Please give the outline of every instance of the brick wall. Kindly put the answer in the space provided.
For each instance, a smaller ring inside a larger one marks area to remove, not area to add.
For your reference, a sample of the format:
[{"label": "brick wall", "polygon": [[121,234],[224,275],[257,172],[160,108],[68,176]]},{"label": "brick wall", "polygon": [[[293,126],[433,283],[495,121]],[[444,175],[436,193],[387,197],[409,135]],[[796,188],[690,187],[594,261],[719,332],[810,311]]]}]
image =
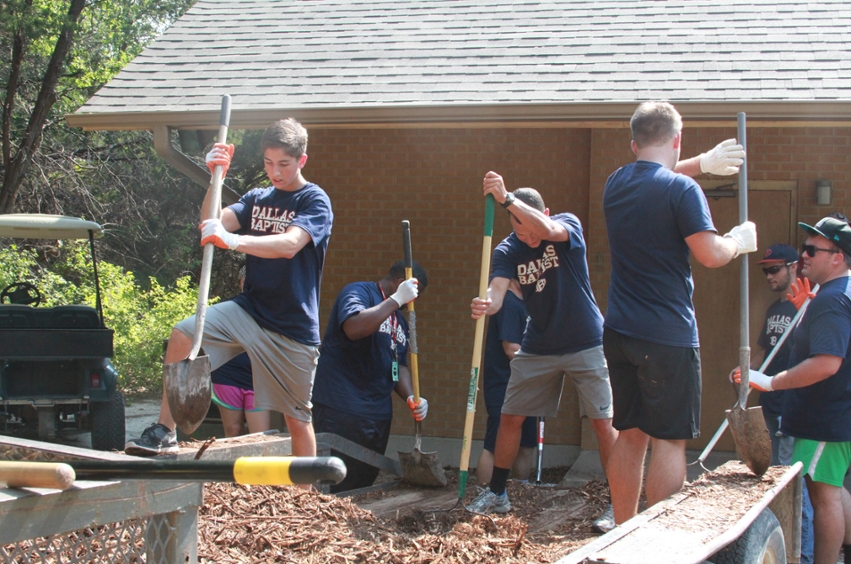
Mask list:
[{"label": "brick wall", "polygon": [[[483,217],[482,178],[489,169],[501,173],[510,189],[528,185],[539,190],[553,213],[569,211],[577,214],[585,227],[593,289],[604,311],[609,274],[608,249],[600,204],[605,180],[616,168],[633,160],[626,123],[622,129],[372,129],[344,130],[312,128],[305,177],[321,185],[329,194],[336,215],[322,290],[321,316],[324,329],[335,296],[343,286],[351,281],[380,279],[392,263],[401,258],[401,220],[411,220],[413,256],[429,273],[429,288],[417,303],[419,358],[422,395],[429,399],[431,411],[424,430],[427,435],[458,438],[462,436],[475,325],[469,316],[469,303],[478,290]],[[831,211],[840,210],[847,214],[851,205],[851,128],[748,128],[750,176],[751,180],[799,180],[799,220],[814,222]],[[559,417],[547,423],[547,443],[579,445],[581,431],[573,386],[566,386]],[[735,128],[687,128],[682,156],[691,156],[735,134]],[[834,206],[815,206],[815,181],[821,177],[834,181]],[[393,433],[411,433],[412,427],[407,409],[397,400]],[[508,234],[510,227],[504,213],[498,207],[494,229],[494,245]],[[474,439],[482,438],[486,416],[480,393]]]}]

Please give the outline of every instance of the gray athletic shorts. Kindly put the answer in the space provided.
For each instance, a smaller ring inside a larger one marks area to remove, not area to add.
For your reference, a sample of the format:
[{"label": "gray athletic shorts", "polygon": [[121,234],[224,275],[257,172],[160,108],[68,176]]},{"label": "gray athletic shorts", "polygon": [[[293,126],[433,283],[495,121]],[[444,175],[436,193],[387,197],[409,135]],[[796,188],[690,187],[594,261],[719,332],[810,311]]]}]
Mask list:
[{"label": "gray athletic shorts", "polygon": [[582,351],[560,355],[534,355],[525,353],[521,350],[510,363],[511,372],[502,413],[514,415],[553,417],[557,414],[563,389],[565,375],[571,377],[579,395],[580,415],[585,415],[592,419],[606,419],[613,416],[612,395],[607,366],[601,345]]},{"label": "gray athletic shorts", "polygon": [[[205,353],[209,356],[212,369],[216,369],[244,351],[248,353],[251,362],[255,397],[255,409],[265,409],[277,411],[301,421],[311,422],[311,395],[319,352],[317,347],[301,344],[275,332],[263,329],[251,316],[236,303],[230,301],[208,306],[206,313],[202,345]],[[190,338],[194,337],[195,319],[194,315],[176,324],[175,328]]]}]

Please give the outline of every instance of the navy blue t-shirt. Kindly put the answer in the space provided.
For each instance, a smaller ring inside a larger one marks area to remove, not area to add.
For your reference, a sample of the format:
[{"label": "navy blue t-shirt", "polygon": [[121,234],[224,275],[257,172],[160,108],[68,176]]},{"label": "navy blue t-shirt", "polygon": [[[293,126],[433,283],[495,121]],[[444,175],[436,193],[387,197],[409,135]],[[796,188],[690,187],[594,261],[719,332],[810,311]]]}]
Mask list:
[{"label": "navy blue t-shirt", "polygon": [[[766,319],[758,339],[757,344],[765,350],[766,359],[789,326],[797,311],[794,305],[788,300],[783,301],[779,299],[770,305],[766,312]],[[772,376],[789,368],[789,358],[792,347],[792,340],[790,335],[764,371],[765,374]],[[771,415],[780,415],[782,406],[783,389],[777,391],[760,393],[759,404],[763,407],[763,411]]]},{"label": "navy blue t-shirt", "polygon": [[658,164],[646,161],[638,161],[616,170],[608,179],[603,196],[603,207],[609,242],[612,267],[605,324],[617,332],[644,340],[670,346],[699,347],[699,341],[692,297],[694,287],[686,238],[697,233],[707,231],[716,232],[705,196],[697,182]]},{"label": "navy blue t-shirt", "polygon": [[794,366],[815,355],[826,354],[844,359],[836,373],[826,379],[806,387],[786,390],[784,394],[781,423],[782,432],[793,437],[818,441],[837,442],[851,441],[851,342],[851,277],[842,277],[823,284],[790,337],[794,340],[789,366]]},{"label": "navy blue t-shirt", "polygon": [[320,187],[309,182],[302,188],[294,192],[278,190],[273,187],[252,189],[236,203],[230,206],[242,226],[236,233],[257,236],[284,233],[290,225],[298,226],[310,235],[311,241],[292,258],[270,259],[247,255],[247,272],[243,293],[234,299],[245,310],[265,329],[273,331],[305,345],[316,346],[320,345],[319,324],[319,295],[322,273],[333,220],[333,215],[329,198]]},{"label": "navy blue t-shirt", "polygon": [[392,420],[392,394],[397,383],[392,380],[392,364],[397,352],[400,365],[407,365],[406,356],[408,348],[408,326],[404,315],[398,310],[384,321],[377,332],[354,342],[346,336],[342,328],[343,323],[350,317],[379,304],[385,300],[376,282],[356,282],[346,286],[337,297],[334,304],[321,348],[315,377],[312,401],[358,416],[374,420]]},{"label": "navy blue t-shirt", "polygon": [[518,280],[530,318],[521,348],[526,353],[538,355],[557,355],[580,351],[601,345],[603,320],[591,289],[586,258],[586,249],[579,220],[574,214],[562,213],[551,218],[566,228],[569,234],[568,240],[563,242],[542,241],[538,247],[532,248],[520,241],[513,232],[495,248],[492,261],[492,276]]},{"label": "navy blue t-shirt", "polygon": [[485,348],[483,377],[484,381],[483,386],[485,403],[488,408],[502,406],[504,402],[505,393],[510,376],[510,359],[505,353],[503,346],[503,341],[520,344],[523,338],[528,318],[528,314],[524,302],[511,291],[507,291],[501,309],[489,319]]},{"label": "navy blue t-shirt", "polygon": [[243,352],[218,368],[212,371],[211,376],[211,380],[214,384],[218,384],[232,386],[246,390],[253,390],[253,383],[251,363],[247,353]]}]

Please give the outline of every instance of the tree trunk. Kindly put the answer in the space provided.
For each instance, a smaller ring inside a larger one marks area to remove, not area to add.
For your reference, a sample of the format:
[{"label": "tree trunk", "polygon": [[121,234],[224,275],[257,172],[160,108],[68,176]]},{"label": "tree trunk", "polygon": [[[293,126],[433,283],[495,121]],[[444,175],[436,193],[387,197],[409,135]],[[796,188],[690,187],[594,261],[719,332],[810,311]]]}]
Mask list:
[{"label": "tree trunk", "polygon": [[85,0],[71,0],[66,20],[46,69],[38,96],[25,132],[13,156],[11,156],[11,139],[7,138],[6,122],[12,122],[11,110],[14,106],[14,93],[11,80],[4,107],[3,143],[4,147],[4,175],[2,187],[0,187],[0,213],[11,213],[16,195],[28,171],[33,155],[37,152],[42,139],[42,131],[50,111],[56,100],[56,86],[59,80],[64,63],[73,42],[74,31],[85,4]]}]

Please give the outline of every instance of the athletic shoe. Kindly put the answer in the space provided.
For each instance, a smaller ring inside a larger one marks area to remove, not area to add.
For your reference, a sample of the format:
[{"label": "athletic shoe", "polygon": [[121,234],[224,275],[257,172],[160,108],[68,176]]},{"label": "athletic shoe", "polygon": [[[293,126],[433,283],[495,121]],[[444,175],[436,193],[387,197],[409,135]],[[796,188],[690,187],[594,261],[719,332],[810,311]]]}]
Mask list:
[{"label": "athletic shoe", "polygon": [[151,456],[164,453],[177,453],[179,449],[176,435],[176,431],[172,431],[162,424],[155,423],[144,430],[140,438],[126,443],[125,446],[125,454],[139,456]]},{"label": "athletic shoe", "polygon": [[509,512],[511,508],[509,500],[506,492],[498,496],[491,491],[489,486],[479,493],[467,507],[470,511],[487,515],[492,512],[499,513],[505,513]]},{"label": "athletic shoe", "polygon": [[616,526],[612,504],[610,504],[602,515],[592,523],[592,529],[597,532],[602,533],[606,533],[612,530]]}]

